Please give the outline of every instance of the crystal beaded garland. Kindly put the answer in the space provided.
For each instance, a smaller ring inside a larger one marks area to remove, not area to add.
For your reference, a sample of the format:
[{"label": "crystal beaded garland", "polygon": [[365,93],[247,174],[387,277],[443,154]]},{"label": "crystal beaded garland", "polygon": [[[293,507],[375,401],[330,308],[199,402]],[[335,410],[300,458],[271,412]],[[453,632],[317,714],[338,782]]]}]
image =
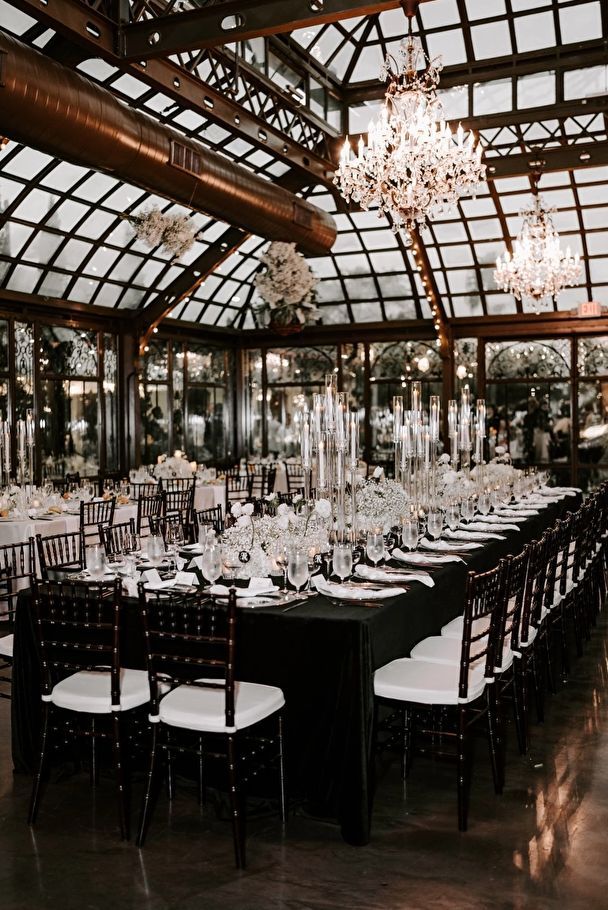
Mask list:
[{"label": "crystal beaded garland", "polygon": [[530,297],[538,302],[546,297],[557,297],[564,286],[574,284],[580,272],[579,254],[571,255],[569,246],[563,253],[560,247],[560,238],[553,225],[551,216],[554,210],[546,208],[541,197],[537,195],[533,205],[520,213],[524,220],[521,232],[514,242],[512,254],[507,251],[497,258],[494,276],[497,285],[520,300],[524,297]]},{"label": "crystal beaded garland", "polygon": [[[376,206],[391,218],[394,232],[425,226],[429,215],[435,210],[455,204],[462,195],[473,190],[485,177],[485,165],[481,163],[481,147],[470,132],[466,140],[462,126],[454,135],[442,117],[442,109],[436,91],[442,66],[440,58],[429,62],[410,34],[400,48],[398,62],[388,54],[380,77],[389,80],[383,107],[378,118],[370,122],[368,129],[368,145],[360,138],[356,156],[352,151],[348,137],[343,148],[334,181],[347,201],[353,200],[366,209]],[[417,73],[419,58],[427,64],[423,72]]]}]

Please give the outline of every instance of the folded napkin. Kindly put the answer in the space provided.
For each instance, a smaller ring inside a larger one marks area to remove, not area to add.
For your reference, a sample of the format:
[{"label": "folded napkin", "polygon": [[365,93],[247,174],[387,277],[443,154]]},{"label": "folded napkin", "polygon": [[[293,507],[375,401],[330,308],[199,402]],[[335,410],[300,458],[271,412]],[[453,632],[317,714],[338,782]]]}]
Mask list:
[{"label": "folded napkin", "polygon": [[141,579],[149,590],[161,590],[173,587],[175,580],[174,578],[165,580],[162,580],[157,570],[155,568],[142,572]]},{"label": "folded napkin", "polygon": [[575,496],[583,492],[581,489],[572,487],[542,487],[539,491],[540,495],[551,497],[555,495],[564,496]]},{"label": "folded napkin", "polygon": [[509,507],[507,508],[501,509],[494,513],[492,517],[493,520],[500,520],[507,519],[514,517],[532,517],[540,514],[537,510],[521,508],[517,509]]},{"label": "folded napkin", "polygon": [[462,529],[454,530],[446,529],[443,533],[443,537],[452,540],[469,541],[467,540],[479,541],[492,540],[490,539],[502,540],[506,539],[502,534],[472,531],[462,528]]},{"label": "folded napkin", "polygon": [[371,589],[364,587],[359,588],[343,584],[339,584],[327,581],[322,575],[318,574],[312,578],[312,583],[320,594],[333,598],[354,601],[377,599],[380,600],[394,597],[406,593],[406,589],[396,586],[386,586],[378,590]]},{"label": "folded napkin", "polygon": [[460,527],[459,530],[464,530],[468,529],[473,531],[488,532],[500,532],[508,530],[520,531],[520,527],[514,523],[496,522],[479,520],[467,524]]},{"label": "folded napkin", "polygon": [[[237,597],[254,597],[277,592],[280,589],[268,578],[259,578],[252,577],[249,582],[249,586],[244,588],[240,587],[235,588]],[[215,595],[228,597],[230,591],[230,587],[220,584],[215,584],[209,588],[209,593]]]},{"label": "folded napkin", "polygon": [[468,550],[481,548],[481,544],[472,542],[470,543],[451,543],[434,540],[422,539],[419,545],[421,549],[440,552],[444,552],[447,550],[459,550],[468,551]]},{"label": "folded napkin", "polygon": [[540,494],[536,494],[529,497],[527,501],[535,508],[544,508],[551,504],[560,503],[565,496],[545,496]]},{"label": "folded napkin", "polygon": [[439,565],[454,562],[464,562],[463,558],[454,554],[434,555],[430,553],[405,552],[396,547],[391,553],[391,557],[399,561],[412,564],[424,564],[433,563]]},{"label": "folded napkin", "polygon": [[411,581],[417,581],[429,587],[434,587],[435,583],[433,579],[428,575],[413,574],[405,571],[397,573],[395,570],[388,572],[384,569],[371,567],[366,565],[358,564],[355,569],[356,574],[367,580],[376,581],[399,583]]}]

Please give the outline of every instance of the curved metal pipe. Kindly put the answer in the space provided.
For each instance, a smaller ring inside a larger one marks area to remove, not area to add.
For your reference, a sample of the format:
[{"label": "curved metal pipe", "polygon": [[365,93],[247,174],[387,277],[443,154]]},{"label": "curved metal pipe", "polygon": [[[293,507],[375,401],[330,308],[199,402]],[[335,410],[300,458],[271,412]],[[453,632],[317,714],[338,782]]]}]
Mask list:
[{"label": "curved metal pipe", "polygon": [[[0,30],[0,133],[64,160],[108,173],[191,208],[269,239],[295,241],[304,253],[319,255],[328,251],[336,239],[336,224],[330,215],[282,188],[253,174],[195,141],[120,102],[113,94]],[[189,169],[184,168],[184,159],[188,159]]]}]

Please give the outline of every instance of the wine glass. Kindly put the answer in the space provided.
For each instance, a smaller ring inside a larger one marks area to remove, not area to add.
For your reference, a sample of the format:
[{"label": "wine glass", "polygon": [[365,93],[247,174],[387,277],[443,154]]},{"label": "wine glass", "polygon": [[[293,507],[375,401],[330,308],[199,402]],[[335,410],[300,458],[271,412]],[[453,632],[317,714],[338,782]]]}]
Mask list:
[{"label": "wine glass", "polygon": [[215,543],[206,546],[202,556],[202,573],[206,580],[212,585],[218,580],[222,573],[222,557],[220,547]]},{"label": "wine glass", "polygon": [[88,548],[86,552],[86,566],[89,573],[92,578],[99,579],[104,575],[106,567],[106,560],[104,550],[102,546],[97,544]]},{"label": "wine glass", "polygon": [[335,543],[333,550],[333,567],[334,573],[338,575],[342,583],[351,575],[353,567],[353,558],[352,547],[350,543]]},{"label": "wine glass", "polygon": [[429,510],[427,517],[427,531],[433,540],[437,540],[441,535],[443,528],[443,514],[441,510],[433,508]]},{"label": "wine glass", "polygon": [[366,542],[366,552],[368,557],[373,563],[375,568],[384,556],[384,537],[381,529],[377,528],[368,532]]},{"label": "wine glass", "polygon": [[277,543],[274,548],[272,554],[272,558],[282,573],[283,577],[282,591],[286,593],[287,589],[288,552],[287,547],[282,543]]},{"label": "wine glass", "polygon": [[299,595],[301,587],[306,583],[308,577],[308,550],[297,548],[292,550],[289,555],[288,566],[288,576],[290,583],[295,586]]},{"label": "wine glass", "polygon": [[147,553],[149,560],[152,565],[156,565],[161,562],[165,555],[165,544],[161,535],[153,535],[148,538],[147,545]]},{"label": "wine glass", "polygon": [[473,497],[466,497],[462,500],[461,507],[461,513],[463,522],[469,523],[474,518],[475,512],[475,503]]},{"label": "wine glass", "polygon": [[490,506],[493,511],[495,511],[500,508],[502,501],[502,497],[500,489],[498,487],[491,490],[489,496]]},{"label": "wine glass", "polygon": [[486,490],[480,494],[478,498],[477,509],[482,515],[487,516],[489,512],[492,505],[490,495]]},{"label": "wine glass", "polygon": [[460,521],[460,507],[458,503],[451,503],[446,510],[446,522],[449,528],[453,531],[457,529]]},{"label": "wine glass", "polygon": [[417,548],[418,540],[418,519],[407,516],[401,519],[401,538],[402,544],[407,551],[414,550]]}]

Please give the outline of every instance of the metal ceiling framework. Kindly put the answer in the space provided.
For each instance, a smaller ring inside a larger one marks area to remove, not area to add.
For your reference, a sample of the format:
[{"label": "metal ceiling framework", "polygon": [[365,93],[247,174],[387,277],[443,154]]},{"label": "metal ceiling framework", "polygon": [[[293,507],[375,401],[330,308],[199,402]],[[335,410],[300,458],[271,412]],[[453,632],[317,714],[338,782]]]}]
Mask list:
[{"label": "metal ceiling framework", "polygon": [[[489,194],[480,200],[479,218],[471,201],[463,200],[457,218],[432,225],[423,242],[429,269],[434,276],[436,297],[447,321],[455,318],[467,295],[451,289],[450,266],[443,261],[446,254],[456,255],[461,246],[445,237],[461,223],[474,259],[469,272],[475,276],[482,313],[491,313],[496,305],[487,294],[487,262],[480,260],[474,247],[479,238],[470,233],[496,221],[492,242],[509,243],[514,232],[513,219],[501,200],[513,211],[510,192],[524,203],[521,177],[529,173],[531,160],[542,158],[548,181],[555,174],[555,196],[570,191],[574,202],[558,214],[569,224],[571,209],[576,215],[576,233],[587,254],[586,232],[600,236],[605,229],[589,222],[605,204],[595,174],[608,164],[608,141],[606,137],[607,99],[603,97],[567,99],[563,91],[565,73],[607,63],[608,4],[602,4],[603,38],[483,60],[473,60],[466,3],[457,1],[467,52],[467,61],[443,68],[441,88],[466,86],[469,116],[461,117],[464,125],[480,132],[489,168]],[[335,130],[243,59],[235,59],[229,48],[184,50],[175,60],[157,59],[130,61],[120,58],[119,23],[110,19],[104,12],[120,17],[124,31],[128,17],[144,21],[127,28],[150,28],[145,19],[167,10],[165,3],[127,3],[96,2],[97,10],[77,0],[56,0],[45,5],[36,0],[9,0],[14,5],[58,31],[63,36],[48,47],[54,55],[75,66],[81,55],[73,50],[72,41],[116,67],[116,75],[100,82],[113,89],[124,72],[150,88],[128,102],[138,106],[152,102],[156,92],[173,101],[178,116],[188,110],[293,169],[301,185],[317,186],[313,193],[328,193],[326,207],[344,219],[343,236],[351,236],[362,216],[337,199],[331,181],[336,143]],[[196,262],[209,265],[207,275],[214,271],[213,256],[224,263],[226,277],[234,275],[253,254],[255,238],[250,238],[245,254],[227,257],[220,234],[185,270],[165,269],[169,282],[156,298],[148,293],[137,305],[160,311],[172,299],[183,301],[178,313],[194,312],[186,302],[190,298],[201,301],[200,318],[208,311]],[[548,71],[555,73],[557,103],[517,109],[519,78]],[[512,102],[509,110],[475,115],[474,98],[480,84],[511,79]],[[377,80],[343,85],[330,73],[331,90],[348,106],[379,100],[384,88]],[[290,36],[269,38],[269,44],[295,66],[299,60],[304,71],[321,76],[324,68]],[[403,243],[397,241],[417,316],[430,316],[422,305],[426,294]],[[354,281],[341,275],[338,265],[339,251],[329,257],[336,267],[344,307],[352,321],[360,321],[358,302],[348,300]],[[374,259],[363,243],[363,253],[383,318],[390,318],[383,296],[383,276],[375,274]],[[377,4],[357,33],[370,40],[380,32],[378,9],[396,9],[400,3]],[[274,15],[289,19],[311,5],[293,0],[287,4],[267,1],[255,7],[274,7]],[[598,264],[586,261],[584,290],[589,298],[598,284]],[[226,16],[235,4],[222,2],[195,12]],[[543,2],[553,10],[557,37],[561,39],[557,9],[574,5],[571,0]],[[514,45],[514,15],[509,4],[507,16],[487,16],[482,22],[490,24],[506,18]],[[588,187],[575,176],[584,168],[591,168]],[[245,326],[243,305],[233,310],[235,322]],[[154,109],[161,122],[171,122],[172,112]],[[595,187],[599,202],[578,195]],[[338,1],[335,16],[316,22],[344,20]],[[421,28],[423,45],[433,36],[433,29]],[[341,34],[348,35],[349,24],[336,23]],[[185,13],[175,12],[162,18],[179,20]],[[389,48],[388,41],[381,40],[382,51]],[[352,62],[347,72],[352,76],[356,64]],[[69,289],[74,290],[76,279],[72,275]],[[359,17],[364,4],[355,4]],[[263,33],[279,31],[273,26]]]}]

